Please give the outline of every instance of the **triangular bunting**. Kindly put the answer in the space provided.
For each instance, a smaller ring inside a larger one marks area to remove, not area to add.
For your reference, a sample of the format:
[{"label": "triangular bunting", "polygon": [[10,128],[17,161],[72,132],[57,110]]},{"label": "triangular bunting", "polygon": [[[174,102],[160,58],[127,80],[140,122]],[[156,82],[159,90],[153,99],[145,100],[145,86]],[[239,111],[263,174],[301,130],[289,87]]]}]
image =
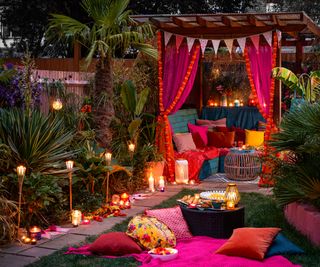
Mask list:
[{"label": "triangular bunting", "polygon": [[278,47],[280,47],[281,43],[282,36],[282,32],[278,30],[275,32],[277,33],[278,43]]},{"label": "triangular bunting", "polygon": [[256,48],[257,53],[259,53],[259,46],[260,36],[258,35],[257,35],[250,36],[251,39],[255,48]]},{"label": "triangular bunting", "polygon": [[230,55],[232,55],[233,40],[234,39],[225,39],[224,41],[229,51]]},{"label": "triangular bunting", "polygon": [[172,33],[166,32],[164,32],[164,44],[166,47],[172,35]]},{"label": "triangular bunting", "polygon": [[202,52],[202,58],[204,55],[205,50],[208,40],[206,39],[199,39],[200,45]]},{"label": "triangular bunting", "polygon": [[212,40],[211,39],[214,50],[215,54],[217,55],[219,47],[220,41],[221,40]]},{"label": "triangular bunting", "polygon": [[245,37],[243,38],[238,38],[237,41],[240,47],[242,53],[244,53],[244,51],[246,43],[246,38]]},{"label": "triangular bunting", "polygon": [[263,33],[264,38],[265,38],[271,48],[272,46],[272,33],[270,30],[269,32]]},{"label": "triangular bunting", "polygon": [[194,43],[195,39],[196,38],[188,37],[187,36],[187,41],[188,51],[190,52]]},{"label": "triangular bunting", "polygon": [[179,35],[175,35],[176,39],[176,48],[178,52],[180,47],[180,46],[184,38],[184,36]]}]

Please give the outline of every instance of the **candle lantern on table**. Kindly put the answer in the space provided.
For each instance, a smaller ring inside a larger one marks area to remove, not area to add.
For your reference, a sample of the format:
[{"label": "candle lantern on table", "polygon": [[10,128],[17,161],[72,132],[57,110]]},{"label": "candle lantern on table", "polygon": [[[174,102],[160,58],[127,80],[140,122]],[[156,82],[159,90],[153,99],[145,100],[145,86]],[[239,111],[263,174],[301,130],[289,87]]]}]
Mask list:
[{"label": "candle lantern on table", "polygon": [[162,192],[164,192],[165,188],[165,183],[164,178],[165,177],[161,176],[159,178],[159,190]]},{"label": "candle lantern on table", "polygon": [[129,196],[127,193],[123,193],[122,195],[121,193],[120,200],[121,201],[123,201],[125,203],[127,200],[128,202]]},{"label": "candle lantern on table", "polygon": [[188,184],[189,179],[188,174],[188,161],[184,159],[179,159],[175,161],[175,182],[178,184]]},{"label": "candle lantern on table", "polygon": [[41,238],[41,229],[39,227],[35,226],[31,227],[29,231],[29,235],[31,239],[35,238],[36,240],[40,240]]},{"label": "candle lantern on table", "polygon": [[21,165],[17,167],[16,170],[18,178],[19,193],[18,210],[18,218],[17,229],[18,227],[17,235],[19,235],[20,222],[21,218],[21,207],[22,195],[22,191],[23,183],[26,171],[26,167],[25,167],[22,165]]},{"label": "candle lantern on table", "polygon": [[115,194],[113,196],[112,194],[112,198],[111,201],[112,205],[119,205],[120,197],[119,195]]},{"label": "candle lantern on table", "polygon": [[70,212],[72,212],[72,173],[74,162],[72,160],[68,160],[67,162],[66,160],[66,166],[68,171],[69,181],[69,198]]},{"label": "candle lantern on table", "polygon": [[226,204],[227,209],[234,209],[239,202],[240,200],[240,195],[236,184],[234,183],[229,183],[227,186],[225,194],[225,198]]},{"label": "candle lantern on table", "polygon": [[149,190],[150,192],[154,192],[155,191],[154,180],[155,182],[153,175],[153,173],[151,173],[149,179],[148,180],[149,186]]},{"label": "candle lantern on table", "polygon": [[106,174],[106,203],[108,203],[109,199],[109,182],[110,172],[109,168],[111,163],[112,157],[112,153],[108,152],[106,152],[105,155],[106,167],[107,165]]},{"label": "candle lantern on table", "polygon": [[80,210],[73,210],[71,216],[72,214],[72,225],[75,227],[79,226],[81,222],[82,214]]}]

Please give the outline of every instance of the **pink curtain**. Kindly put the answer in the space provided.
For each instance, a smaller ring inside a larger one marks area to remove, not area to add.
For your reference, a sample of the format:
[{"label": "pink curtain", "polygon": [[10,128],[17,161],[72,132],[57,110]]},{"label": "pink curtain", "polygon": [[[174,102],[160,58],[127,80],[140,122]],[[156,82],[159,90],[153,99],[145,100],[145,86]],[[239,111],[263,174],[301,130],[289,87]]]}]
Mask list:
[{"label": "pink curtain", "polygon": [[272,47],[266,44],[259,46],[259,50],[258,53],[254,45],[248,45],[247,49],[250,62],[252,76],[254,83],[259,103],[261,109],[263,113],[262,115],[267,119],[269,112],[271,99],[270,101],[271,76],[272,64]]},{"label": "pink curtain", "polygon": [[[165,52],[164,64],[163,77],[163,102],[164,108],[166,111],[173,101],[184,79],[193,54],[196,48],[195,44],[189,54],[188,50],[187,43],[183,42],[177,51],[176,46],[173,42],[167,46]],[[193,86],[198,67],[199,55],[200,54],[198,51],[196,58],[195,63],[192,69],[190,76],[183,92],[181,96],[172,110],[170,114],[173,114],[180,109],[183,104],[188,96]]]}]

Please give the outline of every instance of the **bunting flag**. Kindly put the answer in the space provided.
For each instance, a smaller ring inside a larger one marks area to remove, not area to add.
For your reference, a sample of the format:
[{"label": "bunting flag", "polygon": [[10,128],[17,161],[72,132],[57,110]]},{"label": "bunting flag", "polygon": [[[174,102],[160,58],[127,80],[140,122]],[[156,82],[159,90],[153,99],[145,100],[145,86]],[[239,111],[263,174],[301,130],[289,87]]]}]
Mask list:
[{"label": "bunting flag", "polygon": [[188,51],[190,52],[194,43],[195,39],[196,38],[188,37],[187,36],[187,41]]},{"label": "bunting flag", "polygon": [[257,53],[259,53],[259,49],[260,35],[252,35],[254,36],[250,36],[251,40],[252,40],[253,44],[257,51]]},{"label": "bunting flag", "polygon": [[217,55],[219,46],[220,44],[220,40],[212,40],[211,39],[214,50],[215,54]]},{"label": "bunting flag", "polygon": [[238,38],[237,41],[240,47],[242,53],[244,53],[244,51],[246,43],[246,38],[245,37],[243,38]]},{"label": "bunting flag", "polygon": [[184,36],[178,35],[176,35],[176,48],[178,52],[180,47],[180,46],[184,38]]},{"label": "bunting flag", "polygon": [[231,57],[232,54],[233,42],[235,40],[231,39],[225,39],[224,41],[229,51]]},{"label": "bunting flag", "polygon": [[202,57],[204,57],[205,48],[206,48],[208,41],[207,39],[201,39],[199,40],[202,53]]},{"label": "bunting flag", "polygon": [[278,30],[276,31],[277,37],[278,47],[280,47],[281,46],[282,32]]},{"label": "bunting flag", "polygon": [[272,44],[272,33],[270,30],[269,32],[263,33],[263,35],[265,39],[271,48]]},{"label": "bunting flag", "polygon": [[172,35],[172,33],[168,32],[164,32],[164,42],[166,47]]}]

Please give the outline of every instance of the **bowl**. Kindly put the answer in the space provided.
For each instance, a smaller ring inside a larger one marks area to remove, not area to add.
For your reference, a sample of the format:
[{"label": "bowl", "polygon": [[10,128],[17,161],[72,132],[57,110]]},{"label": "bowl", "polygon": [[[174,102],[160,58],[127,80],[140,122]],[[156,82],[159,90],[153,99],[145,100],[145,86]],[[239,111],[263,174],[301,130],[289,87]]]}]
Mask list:
[{"label": "bowl", "polygon": [[171,254],[164,254],[166,255],[159,254],[155,254],[156,249],[153,249],[148,252],[150,256],[156,259],[160,259],[162,261],[167,261],[175,259],[178,255],[178,250],[176,249],[170,248],[166,248],[164,249],[170,253]]}]

